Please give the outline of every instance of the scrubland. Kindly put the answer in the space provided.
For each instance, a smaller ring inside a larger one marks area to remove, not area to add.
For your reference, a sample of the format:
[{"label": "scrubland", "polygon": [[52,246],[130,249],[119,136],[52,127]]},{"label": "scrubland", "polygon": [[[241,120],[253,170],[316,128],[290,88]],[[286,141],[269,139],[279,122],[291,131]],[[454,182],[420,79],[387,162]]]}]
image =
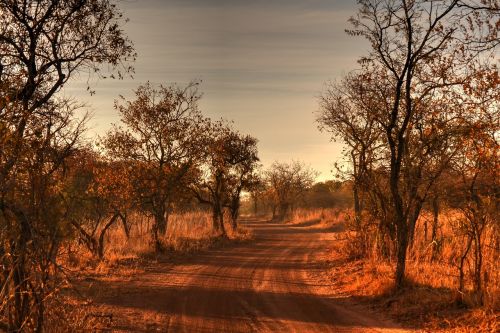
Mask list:
[{"label": "scrubland", "polygon": [[[361,253],[360,237],[369,244],[369,238],[376,234],[368,229],[362,236],[352,229],[353,212],[348,209],[315,209],[313,210],[299,210],[291,216],[290,223],[315,223],[331,233],[328,237],[332,238],[331,247],[324,254],[324,279],[331,283],[331,287],[339,295],[370,306],[377,311],[388,313],[398,321],[410,327],[421,329],[427,332],[497,332],[499,328],[500,292],[500,270],[498,264],[498,231],[493,230],[497,225],[489,226],[485,233],[483,249],[484,277],[484,294],[482,302],[477,299],[477,295],[473,292],[471,262],[467,260],[465,276],[465,292],[459,292],[459,273],[458,264],[462,251],[466,244],[456,231],[456,225],[461,217],[460,212],[451,209],[444,212],[440,217],[438,244],[433,244],[429,238],[425,239],[424,226],[432,218],[428,212],[424,212],[418,221],[413,245],[409,250],[407,264],[407,282],[405,287],[399,290],[394,288],[394,258],[381,256],[375,248],[369,249],[367,253]],[[437,251],[433,254],[432,247],[437,245]]]},{"label": "scrubland", "polygon": [[104,311],[94,304],[93,297],[106,291],[99,287],[99,282],[104,281],[119,284],[129,281],[152,267],[169,267],[201,252],[213,248],[218,248],[252,240],[252,231],[240,225],[237,230],[233,230],[228,226],[227,239],[215,234],[212,225],[212,216],[207,212],[199,211],[176,214],[172,214],[169,218],[168,232],[160,238],[165,250],[161,253],[154,251],[153,239],[151,233],[152,219],[142,214],[136,213],[128,217],[128,222],[131,226],[128,238],[122,226],[115,225],[106,233],[105,240],[106,247],[104,259],[100,260],[93,255],[79,240],[72,240],[65,245],[59,259],[65,270],[65,278],[58,290],[61,294],[57,299],[51,298],[48,307],[53,313],[48,314],[51,319],[48,328],[51,332],[65,332],[77,330],[108,330],[112,328],[114,314],[108,311]]},{"label": "scrubland", "polygon": [[168,231],[159,238],[166,249],[163,253],[157,253],[152,247],[153,241],[150,229],[154,220],[142,214],[133,214],[128,219],[131,226],[128,238],[122,227],[117,224],[107,232],[105,241],[106,247],[104,261],[97,260],[78,240],[67,243],[67,250],[62,254],[71,265],[75,267],[90,264],[107,266],[122,262],[155,258],[155,256],[183,255],[206,249],[214,246],[221,245],[225,242],[246,240],[251,238],[251,231],[240,226],[236,231],[228,227],[228,239],[219,237],[212,228],[212,217],[208,212],[199,211],[174,214],[169,217]]},{"label": "scrubland", "polygon": [[[394,289],[394,258],[381,256],[376,247],[361,251],[360,240],[373,245],[369,226],[362,235],[352,227],[353,213],[349,208],[295,209],[283,223],[322,230],[322,237],[330,240],[320,263],[322,270],[320,277],[337,296],[373,309],[377,313],[389,314],[395,321],[400,322],[405,326],[429,332],[497,332],[500,300],[498,257],[496,233],[491,225],[485,234],[483,255],[485,280],[483,301],[479,303],[473,289],[470,268],[465,269],[465,293],[460,293],[457,261],[465,244],[456,231],[456,223],[461,217],[460,212],[450,209],[440,214],[437,250],[432,251],[433,245],[429,237],[425,238],[425,225],[433,217],[427,212],[423,213],[417,224],[414,242],[409,251],[407,263],[407,283],[403,289]],[[152,220],[138,213],[127,217],[131,226],[128,238],[120,225],[116,225],[107,232],[105,260],[98,260],[78,240],[67,243],[60,257],[67,270],[67,281],[61,288],[61,297],[50,301],[49,308],[57,313],[52,314],[54,332],[64,332],[70,329],[110,329],[114,322],[114,314],[95,305],[92,301],[96,294],[110,292],[99,285],[102,281],[117,285],[129,281],[152,267],[160,266],[164,269],[182,261],[187,256],[195,256],[202,251],[216,247],[223,247],[235,242],[252,241],[252,231],[243,225],[235,232],[228,225],[228,238],[217,237],[214,233],[210,214],[204,211],[170,215],[168,231],[161,240],[168,251],[161,253],[153,252],[151,230]],[[151,317],[140,320],[156,322],[161,319]],[[268,219],[272,216],[261,215]]]}]

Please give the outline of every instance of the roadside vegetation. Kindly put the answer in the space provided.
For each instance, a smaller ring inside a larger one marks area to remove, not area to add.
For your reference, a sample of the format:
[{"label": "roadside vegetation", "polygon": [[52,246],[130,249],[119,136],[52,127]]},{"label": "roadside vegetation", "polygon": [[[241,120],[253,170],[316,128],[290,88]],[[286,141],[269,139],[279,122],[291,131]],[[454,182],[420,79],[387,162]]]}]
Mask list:
[{"label": "roadside vegetation", "polygon": [[[353,289],[376,296],[390,293],[386,306],[400,308],[409,318],[433,316],[436,311],[468,307],[481,309],[492,324],[469,329],[496,330],[499,302],[499,164],[498,134],[500,129],[499,99],[500,83],[498,65],[499,1],[391,1],[361,0],[358,14],[350,19],[349,35],[366,38],[372,48],[359,59],[360,68],[336,82],[329,82],[320,98],[317,119],[320,130],[331,134],[333,139],[345,144],[345,161],[342,165],[343,172],[352,185],[354,209],[346,223],[345,243],[342,248],[352,260],[364,260],[372,267],[362,271],[363,279],[348,281]],[[463,325],[448,318],[442,326]],[[376,282],[372,285],[368,284],[371,276]],[[364,282],[371,286],[362,288]]]},{"label": "roadside vegetation", "polygon": [[115,3],[107,0],[77,1],[7,1],[0,1],[0,261],[0,330],[11,332],[52,331],[57,327],[67,332],[75,321],[68,312],[59,322],[54,316],[58,313],[61,291],[68,292],[74,264],[79,269],[105,262],[148,253],[163,254],[175,251],[188,252],[232,239],[247,238],[247,232],[238,230],[239,203],[242,193],[253,184],[254,172],[259,164],[256,139],[236,130],[230,122],[222,120],[214,121],[203,115],[197,106],[201,95],[198,90],[199,83],[154,87],[148,83],[138,86],[131,101],[119,97],[114,105],[121,118],[103,137],[88,139],[86,126],[89,116],[84,114],[84,106],[62,93],[61,89],[73,77],[92,73],[100,78],[120,78],[133,72],[133,62],[136,56],[133,45],[122,29],[125,19]]},{"label": "roadside vegetation", "polygon": [[[359,241],[359,236],[354,224],[354,210],[341,208],[313,209],[305,207],[297,210],[290,217],[288,223],[300,227],[315,228],[322,231],[325,238],[329,240],[331,245],[324,251],[321,261],[317,263],[322,269],[321,279],[331,284],[332,294],[352,302],[365,305],[378,314],[389,315],[395,320],[410,328],[422,330],[426,332],[494,332],[498,331],[499,297],[498,280],[500,274],[497,263],[499,250],[492,247],[499,237],[490,229],[486,234],[483,252],[484,270],[483,274],[488,280],[484,293],[482,306],[473,290],[472,260],[468,261],[465,276],[465,292],[460,292],[460,266],[461,252],[465,245],[462,237],[457,237],[457,226],[463,217],[461,212],[453,208],[444,208],[439,218],[439,254],[433,254],[431,240],[425,238],[425,225],[434,219],[430,211],[425,211],[417,222],[414,244],[408,252],[407,267],[407,281],[404,288],[398,289],[394,287],[394,271],[395,259],[381,256],[373,244],[368,253],[362,252]],[[373,237],[376,232],[372,229]]]},{"label": "roadside vegetation", "polygon": [[122,268],[138,273],[141,264],[253,238],[240,220],[243,215],[260,215],[275,223],[320,223],[336,241],[325,259],[325,277],[343,294],[387,309],[401,320],[433,330],[444,329],[497,331],[500,303],[499,184],[500,80],[498,61],[500,3],[496,1],[359,0],[359,14],[352,18],[349,34],[366,38],[372,49],[359,59],[360,68],[338,81],[327,83],[316,112],[318,128],[345,145],[344,160],[337,163],[336,180],[317,182],[318,173],[305,162],[276,162],[265,169],[259,162],[257,138],[239,131],[231,121],[209,119],[200,108],[200,82],[156,86],[148,82],[139,85],[129,100],[118,95],[114,106],[121,120],[100,137],[89,138],[85,129],[89,118],[84,106],[61,92],[70,79],[88,74],[103,79],[119,79],[132,74],[136,53],[123,28],[126,19],[112,0],[0,0],[0,332],[60,332],[100,327],[94,322],[108,319],[90,311],[73,282]]}]

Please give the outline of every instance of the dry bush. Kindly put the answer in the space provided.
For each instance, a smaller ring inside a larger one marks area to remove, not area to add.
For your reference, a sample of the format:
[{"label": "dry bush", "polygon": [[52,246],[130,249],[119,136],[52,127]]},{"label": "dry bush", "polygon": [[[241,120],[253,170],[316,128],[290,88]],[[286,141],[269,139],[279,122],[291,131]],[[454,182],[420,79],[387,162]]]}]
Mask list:
[{"label": "dry bush", "polygon": [[[82,267],[100,265],[105,267],[109,264],[153,256],[154,246],[150,230],[154,222],[152,218],[139,213],[135,213],[127,217],[130,228],[129,238],[119,224],[114,226],[106,233],[104,263],[98,263],[85,246],[76,241],[67,244],[64,260],[72,267]],[[160,239],[167,252],[186,253],[198,251],[212,247],[221,242],[213,230],[212,217],[209,212],[197,211],[170,215],[167,231]],[[250,231],[241,226],[235,231],[228,227],[228,237],[230,241],[240,241],[249,239],[253,236]]]},{"label": "dry bush", "polygon": [[[411,278],[419,283],[427,283],[436,288],[450,288],[458,299],[464,300],[466,306],[474,307],[480,304],[473,292],[472,272],[473,268],[472,259],[467,258],[465,270],[465,293],[460,295],[457,289],[458,277],[458,263],[466,243],[459,227],[460,222],[463,218],[462,212],[454,210],[449,210],[442,215],[437,244],[432,243],[424,237],[424,225],[427,219],[432,219],[425,213],[418,221],[414,244],[410,251],[413,266],[425,268],[416,272],[413,270]],[[483,258],[482,278],[483,282],[483,297],[482,302],[486,310],[500,311],[500,269],[498,265],[500,253],[498,246],[498,226],[494,224],[485,226],[481,251]],[[437,247],[437,255],[432,253],[435,246]]]},{"label": "dry bush", "polygon": [[316,209],[295,209],[289,216],[289,221],[293,223],[302,223],[308,221],[319,221],[323,218],[324,210]]},{"label": "dry bush", "polygon": [[56,333],[77,332],[112,332],[111,328],[113,323],[113,314],[99,311],[89,302],[83,300],[79,300],[74,296],[62,295],[57,299],[53,299],[48,305],[49,313],[47,313],[47,320],[45,328],[46,332]]},{"label": "dry bush", "polygon": [[483,266],[485,278],[483,305],[479,306],[474,294],[471,278],[472,263],[467,263],[465,294],[460,294],[458,290],[459,284],[457,261],[465,244],[456,229],[457,220],[461,218],[461,213],[456,210],[445,211],[440,217],[437,244],[432,243],[430,237],[425,238],[425,226],[432,218],[432,214],[424,212],[418,221],[413,245],[409,249],[407,264],[408,285],[402,290],[396,292],[393,279],[395,259],[390,256],[382,256],[376,244],[376,227],[364,219],[361,232],[355,229],[351,210],[337,211],[327,211],[317,210],[297,213],[295,223],[314,218],[322,218],[321,224],[340,224],[344,228],[336,228],[333,236],[336,240],[329,252],[328,260],[331,264],[328,274],[337,292],[371,304],[376,304],[377,308],[387,308],[390,313],[400,320],[423,326],[433,332],[441,329],[459,332],[494,332],[498,327],[500,287],[500,270],[497,264],[499,258],[497,225],[490,225],[485,232],[483,250]]},{"label": "dry bush", "polygon": [[345,226],[345,222],[348,218],[349,210],[339,208],[317,209],[300,208],[293,211],[290,215],[289,222],[293,224],[318,224],[319,226],[328,227],[336,226],[341,224]]}]

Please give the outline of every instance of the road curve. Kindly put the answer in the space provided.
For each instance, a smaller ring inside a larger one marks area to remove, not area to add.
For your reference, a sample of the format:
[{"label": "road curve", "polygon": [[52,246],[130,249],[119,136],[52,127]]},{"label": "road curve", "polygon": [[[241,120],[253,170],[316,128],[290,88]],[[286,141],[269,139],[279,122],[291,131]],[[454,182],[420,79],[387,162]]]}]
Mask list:
[{"label": "road curve", "polygon": [[329,294],[328,282],[320,280],[315,273],[321,269],[318,257],[329,241],[324,235],[325,231],[307,224],[299,225],[280,224],[248,219],[244,224],[255,232],[255,240],[247,243],[208,251],[176,264],[158,264],[124,282],[109,282],[102,287],[108,291],[96,299],[96,303],[114,313],[113,331],[118,332],[385,332],[407,332],[360,310]]}]

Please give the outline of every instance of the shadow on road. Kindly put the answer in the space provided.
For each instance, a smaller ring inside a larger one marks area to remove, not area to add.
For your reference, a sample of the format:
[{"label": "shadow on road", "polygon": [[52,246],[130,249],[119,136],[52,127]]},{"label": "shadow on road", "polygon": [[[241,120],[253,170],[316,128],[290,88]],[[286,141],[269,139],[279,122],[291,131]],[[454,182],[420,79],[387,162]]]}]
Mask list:
[{"label": "shadow on road", "polygon": [[297,224],[283,224],[267,222],[245,221],[244,225],[252,229],[255,235],[255,241],[206,251],[195,256],[178,260],[174,264],[158,263],[147,268],[144,274],[132,277],[130,281],[99,281],[99,291],[93,295],[96,302],[117,312],[126,311],[159,313],[172,319],[170,329],[192,327],[197,331],[203,331],[202,327],[212,327],[208,331],[243,322],[258,331],[258,325],[286,322],[288,326],[297,329],[303,325],[313,325],[315,332],[343,327],[342,331],[351,332],[348,328],[363,327],[392,328],[390,324],[378,321],[366,325],[365,315],[354,312],[348,301],[320,293],[329,283],[310,276],[319,271],[326,265],[315,255],[323,250],[329,240],[319,237],[320,233],[335,232],[335,228],[320,226],[317,219]]}]

